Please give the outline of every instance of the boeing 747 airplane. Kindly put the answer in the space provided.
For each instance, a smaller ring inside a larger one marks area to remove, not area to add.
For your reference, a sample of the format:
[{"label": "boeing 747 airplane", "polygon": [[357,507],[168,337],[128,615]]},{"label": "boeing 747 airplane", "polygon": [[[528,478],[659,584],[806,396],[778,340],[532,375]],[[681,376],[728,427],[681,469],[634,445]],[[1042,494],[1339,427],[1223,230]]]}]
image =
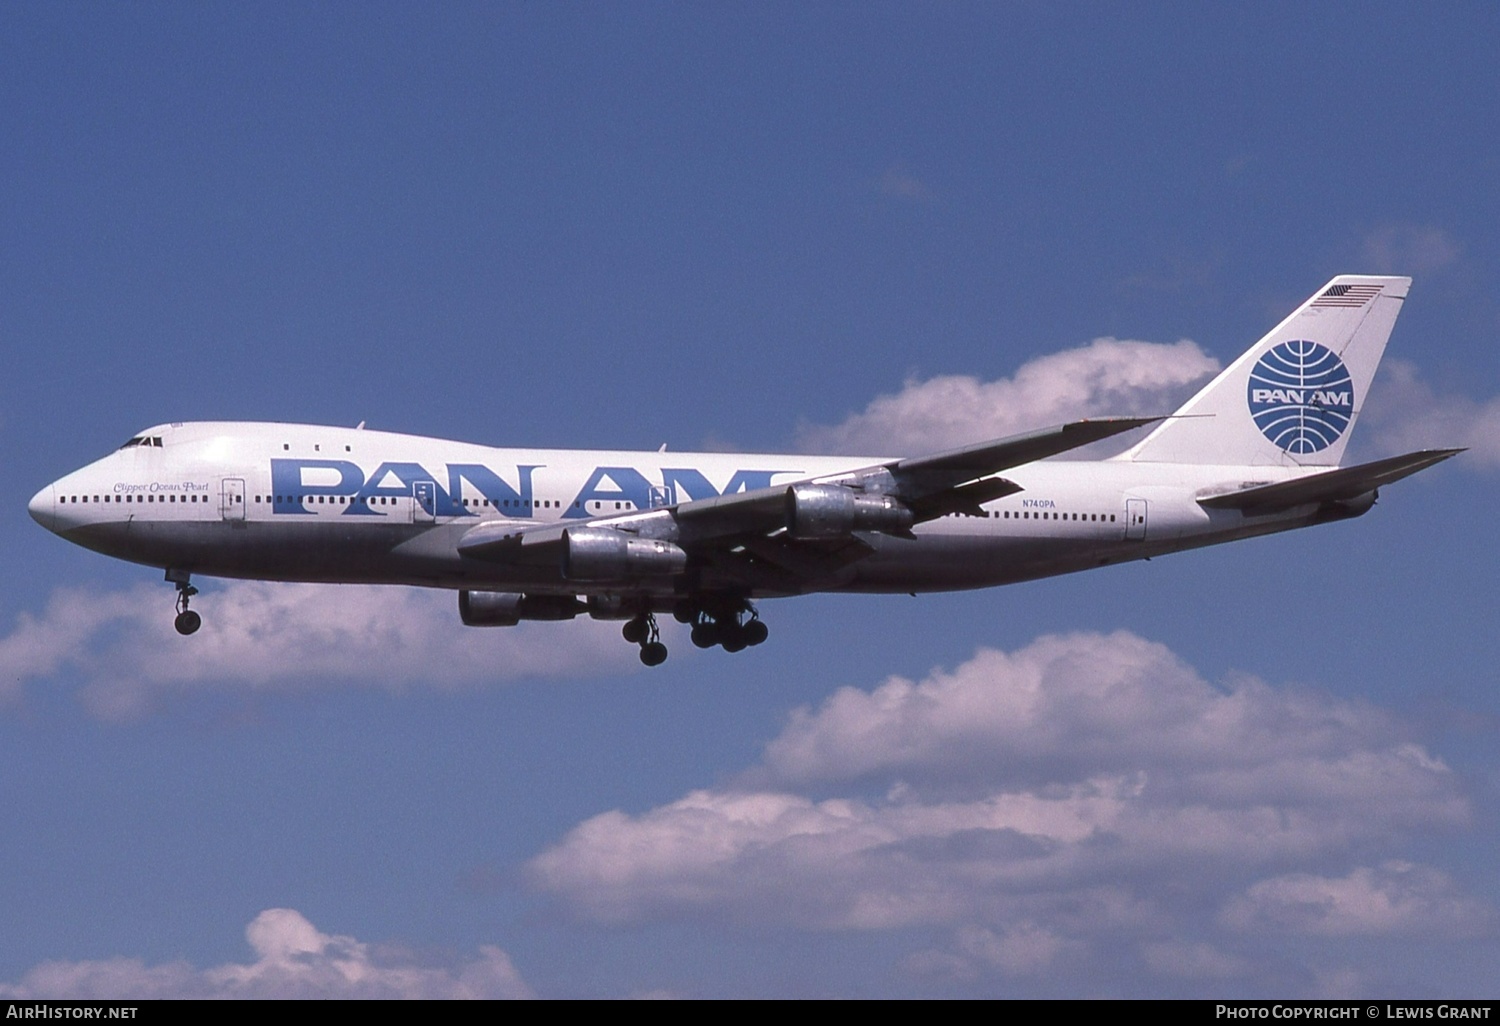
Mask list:
[{"label": "boeing 747 airplane", "polygon": [[[170,423],[139,432],[113,453],[42,488],[28,505],[31,516],[56,535],[107,555],[162,569],[178,590],[176,629],[187,636],[199,629],[192,574],[282,581],[379,583],[455,589],[465,625],[512,626],[523,620],[617,619],[647,666],[666,660],[655,616],[667,612],[690,627],[694,645],[737,651],[767,640],[754,600],[818,592],[921,593],[1008,584],[1360,516],[1376,502],[1378,489],[1462,451],[1426,450],[1343,468],[1342,457],[1411,279],[1344,275],[1324,286],[1170,417],[1090,419],[929,455],[904,458],[510,449],[351,428],[268,423]],[[1154,428],[1130,450],[1103,461],[1050,461],[1046,458],[1154,423]]]}]

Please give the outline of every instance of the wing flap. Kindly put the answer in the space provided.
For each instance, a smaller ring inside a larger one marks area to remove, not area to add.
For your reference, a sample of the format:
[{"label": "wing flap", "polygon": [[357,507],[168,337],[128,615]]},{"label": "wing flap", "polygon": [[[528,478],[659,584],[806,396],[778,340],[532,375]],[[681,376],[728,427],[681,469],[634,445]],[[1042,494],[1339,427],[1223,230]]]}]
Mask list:
[{"label": "wing flap", "polygon": [[478,524],[468,530],[457,543],[457,549],[462,556],[490,561],[510,563],[545,562],[556,557],[556,546],[562,542],[563,531],[579,524],[531,523],[508,521],[493,521]]},{"label": "wing flap", "polygon": [[1021,486],[1004,478],[990,477],[943,491],[909,503],[918,523],[938,518],[951,513],[959,513],[972,516],[984,516],[982,504],[1024,490]]},{"label": "wing flap", "polygon": [[1404,478],[1452,457],[1465,449],[1424,450],[1351,467],[1319,473],[1284,482],[1254,487],[1198,499],[1199,505],[1212,509],[1237,509],[1248,515],[1266,515],[1298,506],[1316,503],[1347,501]]},{"label": "wing flap", "polygon": [[830,576],[847,566],[866,557],[875,551],[874,547],[855,534],[847,538],[818,543],[793,542],[781,536],[748,538],[743,545],[744,550],[803,581]]},{"label": "wing flap", "polygon": [[687,537],[696,540],[774,531],[785,525],[786,494],[789,485],[775,485],[764,488],[692,501],[669,508],[672,516]]}]

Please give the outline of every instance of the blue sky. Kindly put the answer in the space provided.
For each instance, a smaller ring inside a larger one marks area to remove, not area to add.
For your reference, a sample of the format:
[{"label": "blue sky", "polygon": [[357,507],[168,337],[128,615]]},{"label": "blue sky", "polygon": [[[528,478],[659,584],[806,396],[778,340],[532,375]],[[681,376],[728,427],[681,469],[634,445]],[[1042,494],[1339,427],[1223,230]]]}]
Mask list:
[{"label": "blue sky", "polygon": [[[1,381],[0,553],[10,586],[0,600],[0,805],[12,827],[0,841],[0,993],[819,996],[1489,994],[1499,971],[1500,714],[1492,504],[1500,500],[1499,93],[1494,5],[834,5],[56,5],[0,9]],[[171,591],[153,571],[108,561],[44,534],[23,512],[34,490],[163,420],[248,419],[353,424],[503,445],[924,451],[1093,413],[1169,409],[1333,274],[1404,273],[1416,279],[1353,445],[1361,457],[1454,443],[1472,452],[1394,488],[1361,521],[992,592],[926,597],[816,597],[765,605],[771,643],[733,657],[677,642],[665,667],[645,672],[610,624],[532,624],[509,632],[462,629],[448,594],[210,582],[198,637],[170,633]]]}]

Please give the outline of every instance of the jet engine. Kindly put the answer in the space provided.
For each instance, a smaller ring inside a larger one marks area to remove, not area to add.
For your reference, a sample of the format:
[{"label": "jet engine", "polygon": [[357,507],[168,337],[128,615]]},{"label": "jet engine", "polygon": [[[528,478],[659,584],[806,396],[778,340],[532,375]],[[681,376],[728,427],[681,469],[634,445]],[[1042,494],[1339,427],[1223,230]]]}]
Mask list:
[{"label": "jet engine", "polygon": [[793,538],[805,540],[843,537],[858,530],[899,533],[909,531],[915,521],[912,511],[894,497],[883,495],[866,495],[840,485],[801,484],[793,486],[786,493],[787,529]]},{"label": "jet engine", "polygon": [[469,626],[515,626],[522,620],[543,620],[552,621],[572,619],[587,607],[573,596],[527,595],[517,593],[459,590],[459,609],[462,622]]},{"label": "jet engine", "polygon": [[592,528],[579,528],[566,531],[563,537],[562,572],[570,580],[595,581],[647,576],[666,576],[681,573],[687,565],[687,553],[675,544],[663,540],[638,538],[615,530]]}]

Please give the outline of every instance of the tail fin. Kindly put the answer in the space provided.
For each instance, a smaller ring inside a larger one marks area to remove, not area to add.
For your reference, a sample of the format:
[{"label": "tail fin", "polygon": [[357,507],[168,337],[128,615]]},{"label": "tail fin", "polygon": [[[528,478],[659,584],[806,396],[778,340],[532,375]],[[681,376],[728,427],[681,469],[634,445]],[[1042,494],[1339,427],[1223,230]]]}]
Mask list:
[{"label": "tail fin", "polygon": [[1412,279],[1406,277],[1341,275],[1329,282],[1131,450],[1116,458],[1145,462],[1239,465],[1338,466]]}]

